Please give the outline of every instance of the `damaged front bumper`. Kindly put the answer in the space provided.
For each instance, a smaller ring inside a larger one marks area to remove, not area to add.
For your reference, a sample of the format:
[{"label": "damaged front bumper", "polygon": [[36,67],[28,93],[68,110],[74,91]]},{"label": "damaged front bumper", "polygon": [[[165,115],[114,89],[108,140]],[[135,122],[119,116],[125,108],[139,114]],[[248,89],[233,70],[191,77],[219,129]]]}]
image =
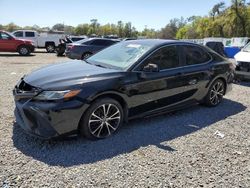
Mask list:
[{"label": "damaged front bumper", "polygon": [[17,87],[13,91],[15,102],[16,107],[14,112],[17,124],[28,133],[34,136],[44,139],[49,139],[54,138],[60,136],[76,134],[78,131],[78,126],[81,118],[88,105],[76,99],[65,101],[61,100],[57,101],[40,101],[32,99],[38,94],[32,90],[28,92],[20,92]]}]

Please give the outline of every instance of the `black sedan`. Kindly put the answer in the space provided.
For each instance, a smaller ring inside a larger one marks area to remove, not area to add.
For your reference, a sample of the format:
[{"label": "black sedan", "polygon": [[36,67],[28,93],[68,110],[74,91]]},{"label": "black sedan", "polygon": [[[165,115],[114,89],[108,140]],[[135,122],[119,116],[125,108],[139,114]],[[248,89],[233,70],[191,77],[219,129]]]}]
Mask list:
[{"label": "black sedan", "polygon": [[67,45],[65,52],[65,55],[71,59],[76,59],[81,60],[85,59],[101,50],[114,44],[118,42],[120,42],[120,40],[114,39],[96,38],[87,38],[89,39],[84,39]]},{"label": "black sedan", "polygon": [[35,71],[21,79],[13,91],[16,105],[15,114],[17,123],[30,134],[46,139],[66,135],[73,135],[79,133],[90,139],[96,139],[105,138],[116,132],[121,125],[131,119],[175,110],[200,103],[213,107],[221,103],[223,96],[230,90],[234,77],[234,65],[213,51],[205,47],[190,43],[168,40],[137,40],[121,42],[105,49],[85,60],[52,65]]}]

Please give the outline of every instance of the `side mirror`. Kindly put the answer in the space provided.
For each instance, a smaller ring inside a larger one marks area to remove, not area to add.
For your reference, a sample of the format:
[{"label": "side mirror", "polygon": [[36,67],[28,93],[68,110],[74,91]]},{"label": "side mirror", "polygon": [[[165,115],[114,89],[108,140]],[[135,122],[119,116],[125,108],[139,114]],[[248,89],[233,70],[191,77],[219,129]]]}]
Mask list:
[{"label": "side mirror", "polygon": [[159,68],[157,64],[149,64],[147,65],[143,68],[144,73],[145,72],[159,72]]}]

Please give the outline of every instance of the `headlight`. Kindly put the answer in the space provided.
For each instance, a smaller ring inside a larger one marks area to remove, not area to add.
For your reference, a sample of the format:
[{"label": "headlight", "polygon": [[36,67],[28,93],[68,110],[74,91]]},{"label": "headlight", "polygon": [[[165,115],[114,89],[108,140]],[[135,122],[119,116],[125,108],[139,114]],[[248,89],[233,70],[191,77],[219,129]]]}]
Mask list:
[{"label": "headlight", "polygon": [[35,97],[33,98],[36,100],[52,100],[67,99],[71,98],[75,96],[80,93],[81,90],[68,90],[64,91],[44,91],[39,94]]}]

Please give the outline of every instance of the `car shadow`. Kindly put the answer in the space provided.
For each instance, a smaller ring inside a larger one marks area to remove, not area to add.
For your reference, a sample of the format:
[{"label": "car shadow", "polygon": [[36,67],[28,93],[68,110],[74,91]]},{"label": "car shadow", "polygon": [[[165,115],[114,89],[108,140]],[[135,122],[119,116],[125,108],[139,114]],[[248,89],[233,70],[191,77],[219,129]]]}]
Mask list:
[{"label": "car shadow", "polygon": [[240,103],[231,100],[225,99],[222,104],[215,108],[209,108],[197,105],[195,107],[164,115],[148,118],[134,120],[123,126],[118,132],[118,133],[107,139],[96,141],[89,141],[83,138],[78,137],[70,140],[52,141],[45,141],[29,136],[15,123],[13,126],[13,142],[15,147],[24,154],[52,166],[62,166],[67,167],[82,164],[90,164],[99,161],[112,158],[122,154],[129,153],[138,149],[138,148],[153,145],[167,152],[174,152],[177,150],[166,144],[166,142],[189,134],[200,130],[228,117],[244,111],[246,107]]},{"label": "car shadow", "polygon": [[247,87],[250,87],[250,81],[246,82],[248,81],[243,81],[236,84]]},{"label": "car shadow", "polygon": [[8,54],[0,53],[0,57],[31,57],[35,56],[35,54],[31,54],[26,56],[23,56],[18,54],[12,53],[14,54]]}]

